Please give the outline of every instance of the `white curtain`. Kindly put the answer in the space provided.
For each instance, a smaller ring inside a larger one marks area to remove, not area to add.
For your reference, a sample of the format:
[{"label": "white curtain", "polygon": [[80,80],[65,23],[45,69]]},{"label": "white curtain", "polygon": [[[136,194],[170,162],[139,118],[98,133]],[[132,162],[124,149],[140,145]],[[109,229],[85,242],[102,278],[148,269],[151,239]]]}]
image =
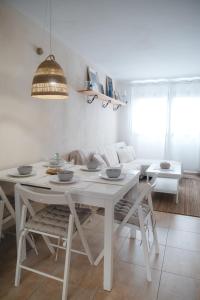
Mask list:
[{"label": "white curtain", "polygon": [[184,169],[196,171],[200,169],[200,81],[188,82],[158,83],[138,84],[132,85],[132,94],[129,112],[130,127],[129,142],[134,145],[138,157],[145,158],[166,159],[182,161]]}]

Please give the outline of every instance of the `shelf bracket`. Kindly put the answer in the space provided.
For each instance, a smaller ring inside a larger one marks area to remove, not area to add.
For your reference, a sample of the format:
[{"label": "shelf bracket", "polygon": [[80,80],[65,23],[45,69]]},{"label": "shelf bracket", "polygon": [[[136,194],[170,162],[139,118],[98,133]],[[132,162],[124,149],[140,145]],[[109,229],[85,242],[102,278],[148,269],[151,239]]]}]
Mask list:
[{"label": "shelf bracket", "polygon": [[118,109],[121,105],[119,104],[117,105],[113,105],[113,111],[117,111]]},{"label": "shelf bracket", "polygon": [[111,104],[111,101],[110,100],[106,100],[102,102],[102,107],[105,108],[107,107],[110,102]]},{"label": "shelf bracket", "polygon": [[97,98],[99,97],[96,95],[92,96],[88,96],[87,99],[87,103],[92,104],[90,103],[94,103],[92,102]]}]

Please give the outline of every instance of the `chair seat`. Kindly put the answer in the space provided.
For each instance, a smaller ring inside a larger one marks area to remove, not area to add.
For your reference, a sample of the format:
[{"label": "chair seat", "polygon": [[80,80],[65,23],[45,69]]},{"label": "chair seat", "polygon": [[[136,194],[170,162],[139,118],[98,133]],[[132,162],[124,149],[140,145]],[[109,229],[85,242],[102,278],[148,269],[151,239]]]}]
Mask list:
[{"label": "chair seat", "polygon": [[[115,220],[119,222],[122,222],[132,207],[133,206],[132,202],[122,199],[115,205],[114,216]],[[139,221],[138,210],[136,210],[134,214],[130,217],[127,223],[138,227],[140,226]],[[142,204],[142,210],[143,218],[145,219],[148,215],[150,212],[150,207],[146,204]]]},{"label": "chair seat", "polygon": [[[67,233],[68,224],[69,222],[70,210],[67,206],[55,205],[49,205],[41,210],[35,214],[35,216],[30,218],[25,225],[25,228],[32,230],[36,230],[37,231],[62,237],[66,237]],[[87,208],[82,208],[78,207],[80,208],[76,208],[76,210],[80,223],[83,224],[91,215],[91,210]]]},{"label": "chair seat", "polygon": [[[115,206],[114,213],[114,217],[115,221],[120,222],[122,222],[125,217],[128,213],[131,208],[132,208],[133,204],[132,202],[124,199],[121,199]],[[130,218],[127,223],[139,227],[139,221],[138,210],[135,211],[135,212]],[[147,204],[143,204],[142,206],[142,210],[143,218],[145,219],[150,212],[150,208]],[[98,214],[103,216],[105,212],[103,208],[99,208],[101,209],[98,209],[97,214]]]}]

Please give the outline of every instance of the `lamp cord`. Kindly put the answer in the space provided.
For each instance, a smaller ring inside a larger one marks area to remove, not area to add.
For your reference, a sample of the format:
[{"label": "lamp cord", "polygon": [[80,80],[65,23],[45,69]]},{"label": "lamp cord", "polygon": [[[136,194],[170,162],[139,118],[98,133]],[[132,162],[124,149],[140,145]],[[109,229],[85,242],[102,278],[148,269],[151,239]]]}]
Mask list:
[{"label": "lamp cord", "polygon": [[52,53],[52,0],[49,0],[49,18],[50,16],[49,22],[49,24],[50,28],[49,26],[50,32],[50,56]]}]

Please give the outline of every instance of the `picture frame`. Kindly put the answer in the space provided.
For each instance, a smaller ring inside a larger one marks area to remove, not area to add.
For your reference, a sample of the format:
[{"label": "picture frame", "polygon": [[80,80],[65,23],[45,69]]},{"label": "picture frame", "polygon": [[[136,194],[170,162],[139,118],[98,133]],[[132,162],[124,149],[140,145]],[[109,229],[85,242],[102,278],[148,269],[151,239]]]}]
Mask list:
[{"label": "picture frame", "polygon": [[104,94],[104,87],[102,83],[99,83],[99,92],[102,94]]},{"label": "picture frame", "polygon": [[95,70],[90,67],[88,67],[88,79],[91,83],[91,89],[95,91],[99,91],[99,85],[98,74]]},{"label": "picture frame", "polygon": [[106,95],[112,98],[114,97],[113,83],[112,79],[108,76],[106,76]]},{"label": "picture frame", "polygon": [[119,100],[120,100],[120,96],[119,92],[115,90],[114,93],[114,99]]}]

